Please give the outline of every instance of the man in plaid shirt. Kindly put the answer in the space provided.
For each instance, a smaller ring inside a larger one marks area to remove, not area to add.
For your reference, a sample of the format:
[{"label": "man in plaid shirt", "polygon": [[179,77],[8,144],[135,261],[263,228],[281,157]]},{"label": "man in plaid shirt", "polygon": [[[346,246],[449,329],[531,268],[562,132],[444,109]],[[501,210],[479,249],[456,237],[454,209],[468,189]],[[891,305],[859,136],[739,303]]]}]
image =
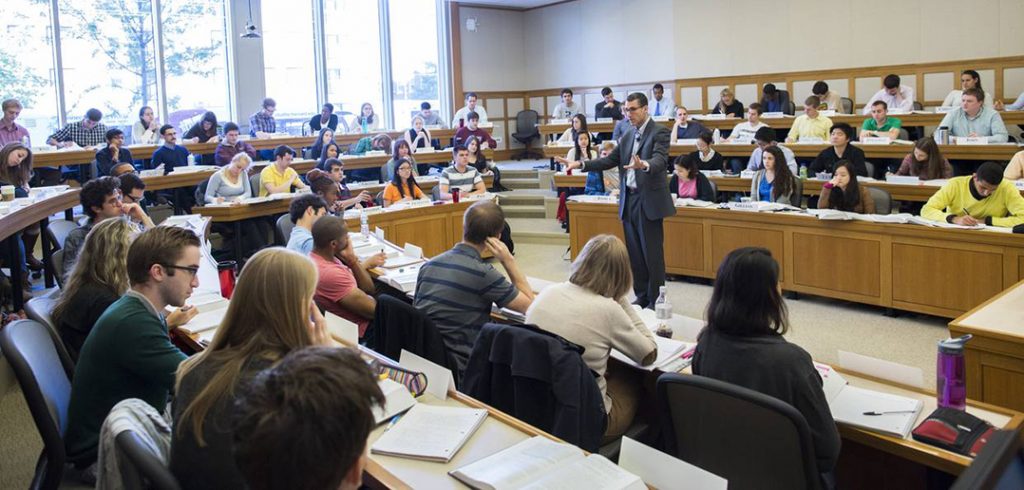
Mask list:
[{"label": "man in plaid shirt", "polygon": [[107,129],[100,121],[102,117],[102,111],[91,107],[87,112],[85,117],[80,121],[69,123],[48,138],[47,143],[59,147],[67,147],[75,144],[86,149],[91,149],[106,142],[105,136]]},{"label": "man in plaid shirt", "polygon": [[276,102],[271,98],[264,98],[262,105],[262,110],[252,115],[249,120],[250,124],[250,134],[255,137],[260,133],[272,134],[276,132],[276,122],[273,115],[276,109]]}]

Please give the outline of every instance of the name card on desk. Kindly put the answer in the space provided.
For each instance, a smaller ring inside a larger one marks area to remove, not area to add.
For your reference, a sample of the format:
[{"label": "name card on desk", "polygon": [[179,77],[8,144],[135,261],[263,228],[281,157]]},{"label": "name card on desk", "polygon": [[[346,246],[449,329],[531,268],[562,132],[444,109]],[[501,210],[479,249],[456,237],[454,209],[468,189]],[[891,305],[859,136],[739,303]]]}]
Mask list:
[{"label": "name card on desk", "polygon": [[813,137],[801,136],[795,144],[824,144],[825,142],[823,138],[817,137]]},{"label": "name card on desk", "polygon": [[484,129],[492,129],[494,126],[494,124],[490,122],[486,123],[482,123],[478,124],[478,127]]},{"label": "name card on desk", "polygon": [[404,368],[423,373],[427,376],[428,384],[427,382],[426,392],[441,400],[446,400],[449,391],[455,391],[455,387],[452,372],[445,368],[417,355],[403,349],[400,355],[399,364]]},{"label": "name card on desk", "polygon": [[955,141],[957,145],[989,145],[988,137],[955,137]]},{"label": "name card on desk", "polygon": [[432,153],[437,152],[435,151],[437,150],[432,147],[424,147],[420,148],[416,148],[414,152],[414,153],[419,154]]},{"label": "name card on desk", "polygon": [[414,258],[418,259],[423,258],[423,252],[421,247],[415,245],[410,243],[406,243],[403,250],[404,255]]},{"label": "name card on desk", "polygon": [[920,185],[922,182],[919,177],[915,176],[893,175],[887,175],[885,181],[892,184],[913,185]]},{"label": "name card on desk", "polygon": [[608,117],[599,117],[595,119],[596,124],[597,123],[603,123],[612,122],[614,118]]},{"label": "name card on desk", "polygon": [[838,350],[839,365],[844,369],[886,380],[903,385],[920,388],[925,387],[922,369],[850,352]]},{"label": "name card on desk", "polygon": [[766,112],[761,115],[761,118],[782,118],[786,117],[785,113],[783,112]]},{"label": "name card on desk", "polygon": [[328,311],[324,313],[324,318],[329,335],[350,345],[358,345],[358,325],[352,322],[338,316]]},{"label": "name card on desk", "polygon": [[661,116],[652,116],[652,120],[656,122],[666,122],[670,120],[669,116],[665,115]]},{"label": "name card on desk", "polygon": [[819,110],[819,114],[822,116],[829,117],[833,117],[837,115],[837,111],[835,110]]},{"label": "name card on desk", "polygon": [[719,114],[708,114],[696,115],[692,116],[693,119],[702,120],[717,120],[729,118],[727,114],[717,113]]},{"label": "name card on desk", "polygon": [[958,108],[959,107],[953,106],[941,106],[935,108],[935,113],[944,114],[952,111]]},{"label": "name card on desk", "polygon": [[386,155],[386,152],[382,150],[370,150],[372,151],[368,151],[363,155],[368,156],[381,156]]},{"label": "name card on desk", "polygon": [[865,137],[860,139],[860,143],[864,144],[887,145],[892,143],[891,138],[887,137]]},{"label": "name card on desk", "polygon": [[892,108],[890,107],[887,111],[889,115],[904,115],[910,113],[906,110],[902,109]]},{"label": "name card on desk", "polygon": [[685,139],[677,139],[677,141],[673,144],[677,145],[690,146],[695,146],[697,141],[697,139],[689,138]]},{"label": "name card on desk", "polygon": [[555,125],[568,124],[570,120],[566,119],[551,119],[549,124]]}]

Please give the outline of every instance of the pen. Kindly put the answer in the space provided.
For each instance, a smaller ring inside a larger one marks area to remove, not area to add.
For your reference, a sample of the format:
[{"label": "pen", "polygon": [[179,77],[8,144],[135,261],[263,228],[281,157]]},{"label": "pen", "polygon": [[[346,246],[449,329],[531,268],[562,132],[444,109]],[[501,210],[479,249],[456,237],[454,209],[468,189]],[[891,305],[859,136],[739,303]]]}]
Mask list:
[{"label": "pen", "polygon": [[401,414],[393,416],[383,432],[386,432],[395,426],[395,425],[402,416]]},{"label": "pen", "polygon": [[889,414],[906,413],[915,413],[917,410],[896,410],[892,411],[873,411],[863,412],[863,415],[872,416],[877,416]]}]

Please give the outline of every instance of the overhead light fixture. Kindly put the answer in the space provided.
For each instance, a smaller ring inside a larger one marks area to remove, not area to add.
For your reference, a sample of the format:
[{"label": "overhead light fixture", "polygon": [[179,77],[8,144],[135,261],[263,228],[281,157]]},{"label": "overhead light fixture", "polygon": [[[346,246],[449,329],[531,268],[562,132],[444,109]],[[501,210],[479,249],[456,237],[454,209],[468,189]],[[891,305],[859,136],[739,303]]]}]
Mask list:
[{"label": "overhead light fixture", "polygon": [[241,38],[249,39],[253,39],[260,38],[261,36],[252,20],[251,0],[248,0],[248,19],[245,28],[245,32],[241,36]]}]

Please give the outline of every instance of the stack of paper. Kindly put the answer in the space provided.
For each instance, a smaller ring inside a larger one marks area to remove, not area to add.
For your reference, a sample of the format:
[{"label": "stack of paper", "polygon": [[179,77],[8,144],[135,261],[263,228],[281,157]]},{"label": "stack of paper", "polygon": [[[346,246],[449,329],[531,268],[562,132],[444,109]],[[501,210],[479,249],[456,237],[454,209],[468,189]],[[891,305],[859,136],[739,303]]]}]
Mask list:
[{"label": "stack of paper", "polygon": [[391,428],[385,432],[371,447],[371,453],[439,462],[449,462],[483,422],[487,415],[487,410],[458,407],[427,405],[421,403],[414,406]]},{"label": "stack of paper", "polygon": [[615,465],[599,454],[584,455],[582,450],[572,445],[555,442],[541,436],[536,436],[497,453],[451,472],[451,476],[475,489],[495,490],[514,489],[546,489],[585,488],[589,490],[639,490],[648,488],[639,477]]},{"label": "stack of paper", "polygon": [[613,349],[610,355],[617,360],[630,366],[648,371],[653,371],[657,369],[662,369],[685,355],[691,355],[696,348],[696,343],[690,343],[662,337],[655,335],[654,339],[657,345],[658,350],[657,357],[653,363],[645,366],[637,363],[628,358],[625,354]]},{"label": "stack of paper", "polygon": [[717,203],[695,199],[689,198],[677,198],[675,202],[675,206],[689,207],[693,207],[706,208],[713,207],[717,206]]}]

